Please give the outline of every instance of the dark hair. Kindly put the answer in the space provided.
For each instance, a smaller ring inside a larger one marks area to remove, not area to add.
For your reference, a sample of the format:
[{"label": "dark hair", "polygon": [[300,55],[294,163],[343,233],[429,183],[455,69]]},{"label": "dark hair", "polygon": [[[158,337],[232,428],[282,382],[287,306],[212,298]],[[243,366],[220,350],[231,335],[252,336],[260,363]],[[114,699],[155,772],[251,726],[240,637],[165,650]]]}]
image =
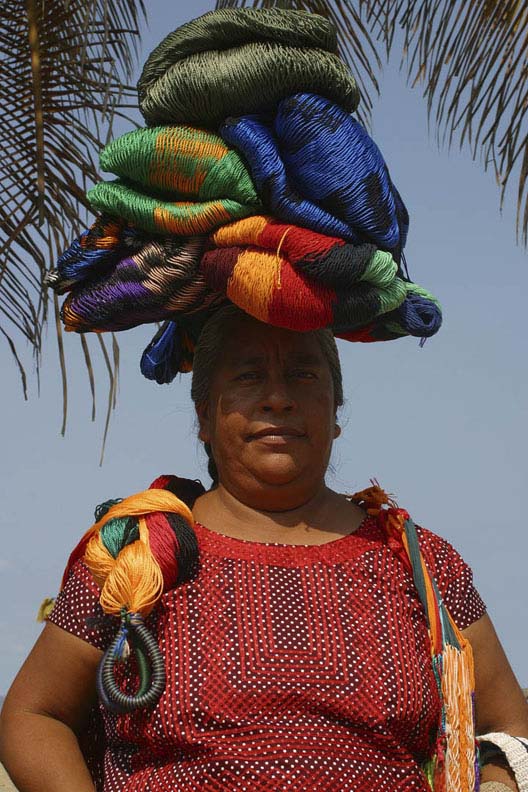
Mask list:
[{"label": "dark hair", "polygon": [[[211,382],[218,361],[221,355],[227,331],[234,320],[248,315],[235,305],[226,305],[214,313],[204,326],[199,337],[194,353],[191,392],[192,399],[196,407],[208,400]],[[328,363],[333,383],[335,405],[336,409],[343,405],[343,388],[341,367],[337,348],[333,334],[330,329],[319,329],[312,332],[319,344],[324,356]],[[205,442],[204,447],[208,457],[208,472],[215,484],[218,482],[218,473],[210,444]]]}]

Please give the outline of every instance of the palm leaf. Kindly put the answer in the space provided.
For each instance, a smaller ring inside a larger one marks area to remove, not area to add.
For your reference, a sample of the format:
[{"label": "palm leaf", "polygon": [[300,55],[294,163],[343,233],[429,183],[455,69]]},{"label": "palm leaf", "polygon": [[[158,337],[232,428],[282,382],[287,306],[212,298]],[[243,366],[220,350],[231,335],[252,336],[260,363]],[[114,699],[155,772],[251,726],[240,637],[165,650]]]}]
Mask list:
[{"label": "palm leaf", "polygon": [[[0,100],[3,110],[0,138],[2,157],[2,196],[0,200],[0,332],[11,349],[26,391],[25,370],[18,351],[21,340],[34,352],[38,369],[42,347],[42,329],[47,317],[48,297],[42,279],[57,257],[87,222],[86,188],[97,180],[97,157],[115,115],[123,113],[135,94],[128,85],[134,61],[139,18],[144,13],[143,0],[24,0],[4,0],[0,20]],[[63,432],[65,427],[67,398],[66,362],[58,320],[56,324],[64,397]],[[95,387],[88,348],[84,341],[83,348],[93,396]],[[115,392],[111,384],[112,404]]]},{"label": "palm leaf", "polygon": [[435,122],[439,141],[467,146],[475,159],[480,158],[486,168],[493,167],[503,202],[507,186],[513,174],[517,173],[517,227],[526,246],[528,239],[528,202],[526,166],[528,147],[528,7],[523,0],[485,0],[481,2],[454,2],[450,0],[410,0],[407,4],[393,3],[393,14],[389,24],[402,27],[404,34],[404,58],[411,83],[422,84],[430,116]]},{"label": "palm leaf", "polygon": [[[395,41],[403,42],[402,61],[412,85],[422,85],[430,117],[435,123],[438,140],[451,145],[455,142],[468,149],[474,159],[480,158],[485,168],[493,167],[500,190],[502,205],[507,187],[513,177],[517,175],[517,230],[526,246],[528,238],[528,6],[524,0],[374,0],[287,0],[276,2],[272,0],[218,0],[217,7],[258,6],[278,5],[322,13],[337,24],[341,51],[359,80],[365,99],[368,83],[377,88],[375,73],[379,59],[375,44],[383,46],[386,57],[390,54]],[[373,68],[365,62],[364,52],[373,58]],[[371,108],[367,100],[366,116]]]}]

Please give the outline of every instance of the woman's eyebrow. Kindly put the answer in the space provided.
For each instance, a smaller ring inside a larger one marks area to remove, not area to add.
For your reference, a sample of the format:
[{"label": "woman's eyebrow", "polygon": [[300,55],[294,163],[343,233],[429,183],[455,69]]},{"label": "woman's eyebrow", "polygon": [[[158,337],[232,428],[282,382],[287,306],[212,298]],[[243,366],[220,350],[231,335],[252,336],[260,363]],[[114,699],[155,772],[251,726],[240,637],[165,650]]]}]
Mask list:
[{"label": "woman's eyebrow", "polygon": [[[320,357],[312,353],[294,353],[287,357],[287,362],[290,363],[306,365],[321,365],[322,361]],[[249,355],[246,357],[238,357],[230,362],[235,366],[259,365],[266,361],[266,356],[261,354],[257,354],[253,355]]]},{"label": "woman's eyebrow", "polygon": [[231,361],[231,365],[238,366],[257,365],[263,363],[265,359],[265,355],[257,354],[255,355],[249,355],[246,357],[239,357],[235,358]]}]

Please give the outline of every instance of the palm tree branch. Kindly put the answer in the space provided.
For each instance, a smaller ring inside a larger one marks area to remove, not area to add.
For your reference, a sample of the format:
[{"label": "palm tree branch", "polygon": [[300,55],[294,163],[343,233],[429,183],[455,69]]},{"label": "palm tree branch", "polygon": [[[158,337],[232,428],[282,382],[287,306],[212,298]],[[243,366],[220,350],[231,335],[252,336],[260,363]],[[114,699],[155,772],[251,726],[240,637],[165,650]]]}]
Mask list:
[{"label": "palm tree branch", "polygon": [[85,334],[80,334],[81,346],[84,354],[85,364],[88,375],[92,401],[92,409],[91,418],[92,422],[95,421],[96,413],[96,404],[95,381],[91,356]]},{"label": "palm tree branch", "polygon": [[30,49],[34,107],[35,145],[35,158],[36,176],[38,221],[41,225],[44,221],[44,208],[43,203],[45,188],[45,169],[44,136],[43,101],[42,94],[40,49],[38,23],[38,17],[35,0],[27,0],[28,30],[29,45]]},{"label": "palm tree branch", "polygon": [[[501,189],[501,203],[507,186],[515,170],[518,178],[517,201],[517,227],[526,245],[528,228],[526,211],[522,214],[522,205],[526,195],[527,173],[517,165],[525,153],[528,119],[528,64],[526,55],[528,38],[528,7],[520,0],[488,0],[482,3],[466,3],[460,0],[410,0],[392,17],[392,24],[403,30],[404,39],[403,58],[411,84],[422,84],[429,112],[437,128],[438,142],[468,147],[473,158],[481,158],[486,170],[492,163]],[[370,5],[384,5],[378,0],[374,0]]]},{"label": "palm tree branch", "polygon": [[13,357],[17,365],[20,374],[23,393],[25,401],[27,399],[27,378],[25,370],[23,365],[17,353],[16,345],[14,343],[12,339],[0,325],[0,332],[4,337],[9,347]]},{"label": "palm tree branch", "polygon": [[61,436],[65,435],[67,421],[68,407],[68,389],[66,361],[64,347],[63,332],[60,317],[60,309],[57,295],[53,294],[54,313],[57,343],[58,347],[59,363],[61,375],[62,391],[62,417]]},{"label": "palm tree branch", "polygon": [[[34,353],[38,370],[42,340],[42,328],[47,316],[47,293],[43,280],[46,271],[54,265],[58,256],[85,224],[89,206],[84,193],[98,178],[97,159],[115,115],[124,116],[136,103],[135,93],[129,84],[135,60],[140,18],[145,12],[143,0],[37,0],[4,0],[0,22],[0,99],[3,111],[0,139],[3,161],[2,195],[0,207],[0,331],[24,370],[16,349],[17,336],[29,341]],[[59,352],[64,382],[65,414],[67,394],[64,350],[58,333]],[[92,366],[85,354],[92,395],[95,391]]]},{"label": "palm tree branch", "polygon": [[102,335],[98,334],[97,336],[103,355],[109,379],[109,383],[107,409],[100,456],[100,466],[103,463],[104,455],[112,410],[115,405],[115,398],[117,383],[117,373],[115,369],[116,362],[118,363],[115,352],[115,339],[113,335],[114,355],[114,365],[113,367]]}]

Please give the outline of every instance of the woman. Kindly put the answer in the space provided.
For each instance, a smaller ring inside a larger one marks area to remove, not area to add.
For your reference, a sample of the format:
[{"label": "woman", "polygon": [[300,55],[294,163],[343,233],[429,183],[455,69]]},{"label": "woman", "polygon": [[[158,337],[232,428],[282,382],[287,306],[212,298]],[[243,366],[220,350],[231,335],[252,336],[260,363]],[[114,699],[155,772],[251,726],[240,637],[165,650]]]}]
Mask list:
[{"label": "woman", "polygon": [[[48,284],[67,297],[61,312],[67,330],[105,332],[167,320],[142,356],[142,372],[161,383],[193,368],[192,391],[214,486],[207,492],[195,483],[163,475],[146,492],[97,507],[96,521],[72,553],[61,593],[47,625],[9,693],[2,716],[2,759],[22,792],[197,790],[318,790],[471,792],[478,787],[471,694],[476,688],[476,730],[485,734],[482,781],[523,792],[527,709],[464,563],[448,543],[421,529],[376,486],[350,498],[330,490],[324,482],[343,394],[334,334],[355,342],[434,336],[443,321],[438,299],[410,280],[403,257],[410,217],[379,150],[353,114],[359,101],[358,85],[339,57],[335,27],[319,15],[280,9],[219,9],[170,33],[148,58],[137,89],[146,126],[111,142],[101,154],[101,167],[118,178],[95,185],[88,197],[99,218],[62,256]],[[507,757],[519,784],[503,761]]]},{"label": "woman", "polygon": [[[201,567],[189,582],[165,593],[147,621],[162,648],[167,674],[166,690],[153,710],[117,716],[104,710],[104,792],[119,790],[414,790],[424,792],[429,789],[423,766],[432,750],[440,707],[425,616],[411,574],[381,528],[381,523],[349,498],[326,487],[325,477],[333,442],[340,433],[336,413],[343,400],[339,360],[331,332],[297,333],[267,326],[231,307],[218,311],[203,329],[195,354],[192,392],[214,482],[192,505]],[[95,787],[77,738],[86,731],[95,698],[96,671],[109,636],[86,625],[86,617],[98,615],[98,589],[83,562],[77,562],[42,634],[8,694],[2,717],[2,759],[21,792],[88,792]],[[445,541],[421,528],[420,547],[454,619],[471,644],[475,660],[477,730],[528,737],[528,709],[464,562]],[[482,769],[482,790],[516,790],[516,781],[504,761],[495,755]]]}]

